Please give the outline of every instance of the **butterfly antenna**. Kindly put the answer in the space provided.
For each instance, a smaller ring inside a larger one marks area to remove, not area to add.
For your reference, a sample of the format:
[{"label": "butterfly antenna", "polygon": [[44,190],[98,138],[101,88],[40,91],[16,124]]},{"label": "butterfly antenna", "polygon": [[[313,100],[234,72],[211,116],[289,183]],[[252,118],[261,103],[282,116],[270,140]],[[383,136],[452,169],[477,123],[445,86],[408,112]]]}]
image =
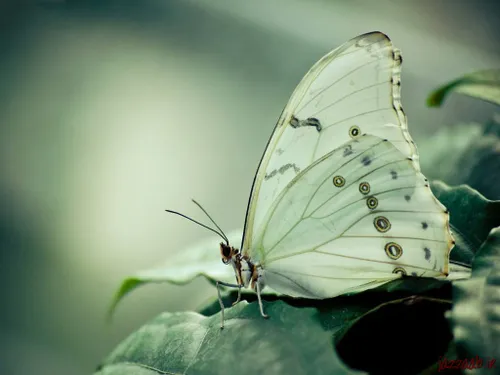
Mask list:
[{"label": "butterfly antenna", "polygon": [[178,215],[195,223],[217,234],[218,235],[229,245],[227,238],[222,234],[210,227],[191,218],[179,212],[171,210],[164,210],[167,212]]},{"label": "butterfly antenna", "polygon": [[192,198],[193,203],[195,203],[205,214],[216,227],[220,232],[219,234],[225,239],[227,245],[229,245],[229,242],[227,237],[224,232],[217,224],[207,212],[198,202],[193,199]]}]

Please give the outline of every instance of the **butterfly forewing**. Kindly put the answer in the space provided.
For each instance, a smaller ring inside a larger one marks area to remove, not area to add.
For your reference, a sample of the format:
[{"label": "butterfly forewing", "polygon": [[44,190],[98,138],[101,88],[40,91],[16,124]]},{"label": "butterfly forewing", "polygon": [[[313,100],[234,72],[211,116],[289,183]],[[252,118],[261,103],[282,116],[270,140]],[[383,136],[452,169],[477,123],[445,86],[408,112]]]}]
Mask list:
[{"label": "butterfly forewing", "polygon": [[245,253],[251,255],[257,228],[261,227],[265,215],[276,198],[296,175],[329,152],[348,141],[366,133],[375,135],[390,141],[407,157],[411,157],[415,168],[419,169],[418,156],[413,142],[407,130],[406,118],[400,104],[400,74],[401,56],[385,34],[374,32],[354,38],[328,54],[315,64],[296,88],[289,102],[283,111],[263,156],[254,182],[247,212],[242,248]]},{"label": "butterfly forewing", "polygon": [[434,198],[423,175],[415,169],[414,164],[392,142],[370,135],[365,135],[348,142],[311,165],[290,182],[275,200],[257,231],[252,258],[265,268],[266,280],[273,289],[289,295],[316,298],[332,297],[353,288],[358,291],[388,281],[403,274],[421,276],[443,276],[447,273],[449,253],[452,241],[448,228],[448,216],[443,206]]}]

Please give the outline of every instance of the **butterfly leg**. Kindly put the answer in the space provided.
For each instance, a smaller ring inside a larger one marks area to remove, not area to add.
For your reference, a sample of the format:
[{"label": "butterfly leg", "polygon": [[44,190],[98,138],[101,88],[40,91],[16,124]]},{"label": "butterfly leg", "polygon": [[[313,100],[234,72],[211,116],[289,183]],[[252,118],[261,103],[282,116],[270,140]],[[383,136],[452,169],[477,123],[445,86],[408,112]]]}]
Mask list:
[{"label": "butterfly leg", "polygon": [[220,290],[220,285],[228,287],[238,288],[238,301],[239,301],[241,294],[241,288],[243,285],[232,284],[219,281],[217,281],[216,284],[218,296],[219,303],[221,308],[221,329],[225,328],[224,327],[224,309],[225,309]]},{"label": "butterfly leg", "polygon": [[267,318],[269,318],[269,316],[264,313],[262,301],[261,296],[261,287],[260,282],[257,281],[256,285],[256,289],[258,300],[260,310],[262,317]]},{"label": "butterfly leg", "polygon": [[239,286],[238,289],[238,296],[236,301],[232,304],[233,306],[240,302],[241,298],[241,286]]}]

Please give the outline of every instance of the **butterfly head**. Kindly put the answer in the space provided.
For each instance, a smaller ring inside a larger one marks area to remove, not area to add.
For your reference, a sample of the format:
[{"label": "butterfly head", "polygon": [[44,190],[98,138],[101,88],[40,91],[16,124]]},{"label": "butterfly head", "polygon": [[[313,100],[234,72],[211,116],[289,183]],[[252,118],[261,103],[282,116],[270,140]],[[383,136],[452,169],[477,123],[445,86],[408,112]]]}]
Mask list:
[{"label": "butterfly head", "polygon": [[229,264],[232,260],[236,260],[233,258],[236,258],[239,253],[239,250],[234,248],[228,244],[221,242],[220,245],[220,250],[222,261],[225,264]]}]

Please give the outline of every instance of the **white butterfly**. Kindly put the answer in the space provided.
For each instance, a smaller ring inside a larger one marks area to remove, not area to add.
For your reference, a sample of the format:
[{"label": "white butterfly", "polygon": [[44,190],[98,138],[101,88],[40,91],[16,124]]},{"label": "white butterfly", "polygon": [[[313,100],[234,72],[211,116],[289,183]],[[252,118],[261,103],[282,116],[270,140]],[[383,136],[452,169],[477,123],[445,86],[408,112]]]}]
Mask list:
[{"label": "white butterfly", "polygon": [[406,118],[400,103],[400,81],[401,55],[387,36],[377,31],[356,37],[329,53],[316,63],[301,81],[283,111],[266,148],[255,177],[247,211],[241,252],[226,242],[220,244],[222,261],[234,268],[236,284],[217,282],[223,328],[224,310],[219,285],[238,288],[238,303],[242,287],[249,286],[256,291],[262,316],[266,317],[261,300],[261,291],[267,285],[276,291],[290,296],[321,299],[375,287],[404,275],[446,277],[449,266],[449,254],[454,243],[450,230],[447,210],[433,195],[425,178],[420,172],[417,149],[408,131]]}]

